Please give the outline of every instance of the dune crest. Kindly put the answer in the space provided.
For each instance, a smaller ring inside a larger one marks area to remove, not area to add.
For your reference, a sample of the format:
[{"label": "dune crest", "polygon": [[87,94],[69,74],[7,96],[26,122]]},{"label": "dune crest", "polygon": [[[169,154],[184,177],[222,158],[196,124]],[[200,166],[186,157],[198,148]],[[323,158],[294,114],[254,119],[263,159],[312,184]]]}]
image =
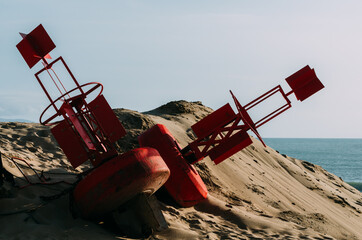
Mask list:
[{"label": "dune crest", "polygon": [[[207,200],[191,208],[181,208],[169,201],[161,202],[163,212],[169,224],[169,230],[155,234],[149,239],[362,239],[362,193],[319,166],[283,155],[268,147],[264,148],[258,140],[253,139],[253,144],[216,166],[208,157],[195,165],[209,190],[209,196]],[[54,200],[46,202],[39,197],[53,195],[67,188],[67,184],[56,184],[51,187],[33,186],[18,190],[4,183],[0,197],[0,239],[39,239],[43,238],[66,239],[113,239],[119,235],[100,224],[79,219],[73,219],[68,208],[68,196],[62,196]],[[51,182],[66,178],[69,182],[77,180],[74,173],[85,170],[88,166],[80,167],[75,171],[70,166],[61,150],[57,145],[48,128],[38,124],[28,123],[0,123],[0,150],[3,154],[24,158],[36,169],[43,170]],[[125,109],[113,109],[127,131],[127,135],[117,143],[120,153],[138,147],[137,136],[156,123],[165,124],[183,148],[195,138],[190,126],[213,111],[199,102],[173,101],[149,112],[141,113]],[[6,168],[16,176],[22,176],[10,161],[3,157]]]}]

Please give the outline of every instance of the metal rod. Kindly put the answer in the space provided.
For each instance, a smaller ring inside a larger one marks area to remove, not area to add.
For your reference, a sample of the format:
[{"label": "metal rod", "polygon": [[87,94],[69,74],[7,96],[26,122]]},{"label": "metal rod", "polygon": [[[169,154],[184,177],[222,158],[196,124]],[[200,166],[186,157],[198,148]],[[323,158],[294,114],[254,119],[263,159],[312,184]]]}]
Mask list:
[{"label": "metal rod", "polygon": [[[255,128],[258,128],[274,118],[282,113],[291,107],[291,105],[290,104],[286,104],[284,105],[271,113],[258,121],[255,124]],[[283,110],[281,109],[286,108]],[[272,116],[274,114],[276,115]],[[274,113],[278,113],[276,114]],[[271,116],[273,117],[270,117]],[[268,118],[270,119],[267,119]],[[262,122],[263,121],[265,122]],[[261,122],[263,123],[260,123]]]},{"label": "metal rod", "polygon": [[208,141],[205,141],[205,147],[201,152],[202,156],[206,156],[207,155],[206,153],[212,144],[213,143],[215,143],[217,141],[216,138],[218,134],[217,130],[216,132],[214,132]]},{"label": "metal rod", "polygon": [[56,111],[57,113],[59,110],[54,103],[54,102],[50,95],[46,89],[44,85],[40,79],[39,74],[40,74],[44,71],[48,69],[47,68],[52,66],[55,63],[61,59],[61,57],[56,58],[53,62],[49,63],[44,59],[43,60],[46,65],[47,66],[43,68],[36,73],[35,74],[36,79],[37,77],[38,82],[48,98],[52,105]]},{"label": "metal rod", "polygon": [[[44,57],[42,57],[43,65],[46,70],[48,74],[51,78],[53,81],[53,82],[56,86],[61,94],[63,94],[54,80],[48,69],[50,69],[52,70],[55,75],[56,75],[54,71],[51,67],[48,68],[48,63]],[[58,79],[59,81],[59,78]]]},{"label": "metal rod", "polygon": [[59,57],[62,62],[66,68],[68,72],[79,89],[82,94],[84,94],[84,90],[83,92],[82,88],[80,88],[80,84],[79,84],[69,68],[62,57]]},{"label": "metal rod", "polygon": [[22,161],[34,172],[40,181],[42,181],[41,177],[38,175],[38,174],[31,166],[26,160],[20,158],[14,157],[11,158],[14,159]]},{"label": "metal rod", "polygon": [[228,132],[225,136],[225,138],[229,138],[231,135],[233,131],[237,129],[237,126],[241,119],[241,118],[239,115],[235,120],[233,124],[229,128],[225,128],[225,130],[228,130]]},{"label": "metal rod", "polygon": [[[248,110],[252,108],[261,102],[278,92],[280,88],[280,85],[277,86],[265,93],[259,97],[255,99],[249,103],[244,106],[245,109]],[[253,106],[250,106],[251,105]]]},{"label": "metal rod", "polygon": [[280,91],[282,95],[287,102],[288,103],[290,104],[291,102],[288,98],[287,96],[291,94],[292,92],[293,94],[293,90],[286,94],[285,93],[283,89],[281,88],[280,87]]},{"label": "metal rod", "polygon": [[[67,91],[63,84],[56,73],[53,69],[54,68],[50,68],[56,77],[59,82],[63,88],[66,93]],[[68,93],[67,95],[70,97],[70,96]]]},{"label": "metal rod", "polygon": [[63,93],[59,87],[58,86],[53,77],[49,71],[46,65],[45,67],[47,72],[50,77],[57,88],[61,95],[63,95]]},{"label": "metal rod", "polygon": [[294,91],[292,90],[285,95],[287,96],[291,95]]},{"label": "metal rod", "polygon": [[54,103],[51,97],[41,81],[36,72],[35,77],[37,78],[38,82],[48,98],[51,103],[51,104],[54,108],[56,111],[57,113],[59,110]]}]

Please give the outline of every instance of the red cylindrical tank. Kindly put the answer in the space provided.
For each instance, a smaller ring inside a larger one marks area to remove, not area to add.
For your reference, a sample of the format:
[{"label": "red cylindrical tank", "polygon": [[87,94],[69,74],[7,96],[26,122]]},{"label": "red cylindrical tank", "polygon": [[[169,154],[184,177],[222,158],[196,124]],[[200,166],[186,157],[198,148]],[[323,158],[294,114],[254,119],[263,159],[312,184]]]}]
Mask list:
[{"label": "red cylindrical tank", "polygon": [[171,171],[171,174],[164,186],[169,193],[177,203],[184,207],[188,207],[193,206],[207,198],[207,189],[204,183],[195,168],[186,161],[180,152],[180,148],[175,139],[164,125],[157,124],[139,136],[138,140],[141,147],[151,147],[157,149]]},{"label": "red cylindrical tank", "polygon": [[146,147],[135,149],[111,159],[95,169],[79,182],[73,193],[75,206],[84,218],[93,218],[115,210],[122,204],[136,196],[137,194],[144,193],[152,194],[160,188],[166,181],[171,172],[156,149]]}]

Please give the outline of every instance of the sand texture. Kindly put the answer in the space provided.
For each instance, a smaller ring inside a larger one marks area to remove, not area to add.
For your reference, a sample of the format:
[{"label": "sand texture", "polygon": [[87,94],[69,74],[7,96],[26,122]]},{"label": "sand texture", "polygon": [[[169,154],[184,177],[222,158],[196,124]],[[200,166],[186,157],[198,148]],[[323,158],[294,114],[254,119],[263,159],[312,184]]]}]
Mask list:
[{"label": "sand texture", "polygon": [[[208,199],[195,207],[181,208],[168,199],[160,202],[162,209],[170,228],[162,232],[156,232],[148,239],[349,239],[362,239],[362,193],[319,166],[283,155],[268,147],[264,148],[258,140],[253,139],[253,144],[218,165],[207,158],[195,165],[209,190]],[[2,159],[7,170],[17,177],[16,182],[21,189],[14,187],[6,181],[0,189],[0,239],[27,239],[127,239],[105,222],[93,222],[73,217],[69,209],[69,194],[55,195],[70,188],[69,184],[77,180],[76,174],[87,169],[87,165],[73,170],[47,127],[30,123],[0,123],[0,151],[7,156],[23,158],[46,179],[49,184],[27,186],[19,170],[14,163],[3,155]],[[213,111],[198,102],[177,101],[169,103],[149,112],[141,113],[125,109],[114,109],[115,113],[129,133],[117,143],[120,153],[139,146],[135,137],[156,123],[165,124],[183,148],[195,138],[190,126]],[[39,181],[35,174],[19,160],[22,169],[34,183]]]}]

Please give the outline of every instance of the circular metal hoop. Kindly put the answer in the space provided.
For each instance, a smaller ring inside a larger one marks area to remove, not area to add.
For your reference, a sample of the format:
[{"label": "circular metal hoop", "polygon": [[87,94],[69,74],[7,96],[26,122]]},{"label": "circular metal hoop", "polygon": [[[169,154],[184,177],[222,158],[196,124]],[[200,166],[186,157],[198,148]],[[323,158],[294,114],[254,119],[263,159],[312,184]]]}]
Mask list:
[{"label": "circular metal hoop", "polygon": [[90,85],[96,85],[93,87],[85,92],[70,98],[66,99],[66,101],[71,101],[81,96],[84,98],[91,93],[100,87],[101,87],[99,94],[98,93],[97,98],[103,91],[103,86],[101,83],[95,82],[89,82],[91,83],[87,83],[73,89],[65,93],[52,102],[50,103],[52,104],[48,105],[42,113],[39,119],[40,124],[47,126],[55,125],[56,124],[60,122],[61,121],[57,121],[52,123],[49,123],[58,116],[62,115],[61,114],[58,110],[56,114],[53,115],[44,121],[42,121],[42,119],[44,115],[49,109],[51,106],[55,106],[55,103],[71,93],[77,90],[82,90],[83,87]]}]

